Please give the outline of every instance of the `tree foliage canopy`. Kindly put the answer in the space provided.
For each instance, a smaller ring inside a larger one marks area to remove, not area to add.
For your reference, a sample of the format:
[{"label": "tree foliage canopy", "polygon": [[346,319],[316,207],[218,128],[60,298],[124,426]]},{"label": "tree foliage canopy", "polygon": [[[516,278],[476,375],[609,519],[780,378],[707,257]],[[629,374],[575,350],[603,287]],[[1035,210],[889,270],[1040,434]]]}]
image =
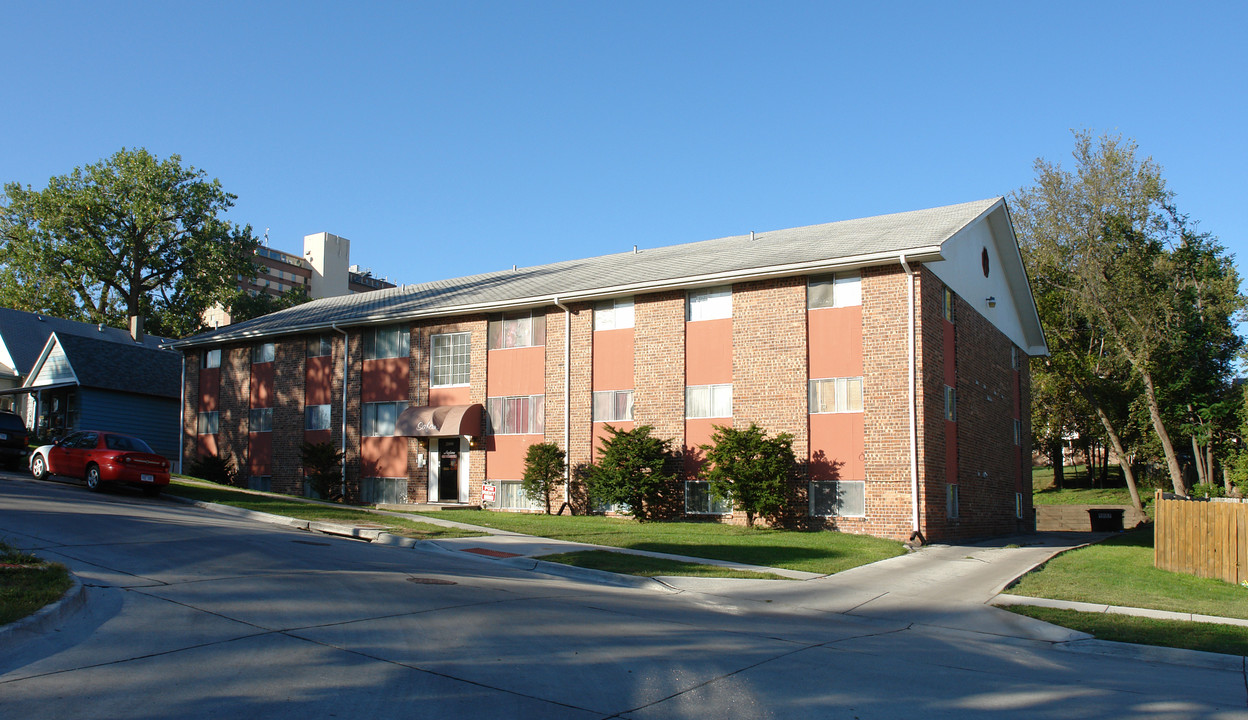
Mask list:
[{"label": "tree foliage canopy", "polygon": [[715,425],[711,443],[699,446],[706,453],[702,476],[708,481],[712,494],[722,499],[731,499],[734,507],[746,513],[747,525],[752,527],[757,516],[774,515],[784,506],[789,479],[793,478],[796,462],[792,447],[793,435],[784,432],[770,438],[758,425],[751,423],[746,430]]},{"label": "tree foliage canopy", "polygon": [[1074,171],[1037,159],[1035,185],[1012,194],[1011,210],[1053,356],[1036,368],[1039,407],[1059,408],[1066,416],[1077,415],[1076,403],[1083,403],[1095,414],[1115,448],[1131,483],[1128,450],[1119,446],[1131,407],[1142,413],[1165,463],[1175,492],[1187,492],[1171,434],[1202,413],[1198,406],[1212,403],[1229,388],[1231,361],[1241,344],[1232,322],[1244,305],[1236,269],[1214,237],[1197,231],[1188,217],[1178,212],[1158,166],[1151,158],[1138,159],[1136,143],[1115,135],[1095,139],[1084,131],[1075,133]]},{"label": "tree foliage canopy", "polygon": [[237,286],[237,278],[256,275],[252,259],[256,243],[250,228],[233,225],[219,216],[232,206],[235,196],[224,191],[218,179],[208,180],[203,171],[183,166],[178,154],[162,160],[143,149],[123,149],[109,158],[51,179],[43,191],[15,183],[5,184],[0,216],[0,302],[12,307],[123,327],[131,316],[145,317],[150,331],[177,337],[198,330],[203,311],[217,303],[228,304]]},{"label": "tree foliage canopy", "polygon": [[674,459],[671,448],[671,440],[652,436],[653,427],[649,425],[638,426],[632,430],[619,430],[608,424],[606,428],[609,437],[602,439],[599,459],[586,470],[586,481],[589,495],[595,501],[626,506],[633,517],[643,521],[653,517],[662,503],[663,490],[676,478],[668,469]]},{"label": "tree foliage canopy", "polygon": [[528,498],[543,498],[546,515],[551,513],[551,494],[563,477],[566,467],[565,452],[554,443],[536,443],[528,447],[525,459],[525,467],[521,482],[521,486]]}]

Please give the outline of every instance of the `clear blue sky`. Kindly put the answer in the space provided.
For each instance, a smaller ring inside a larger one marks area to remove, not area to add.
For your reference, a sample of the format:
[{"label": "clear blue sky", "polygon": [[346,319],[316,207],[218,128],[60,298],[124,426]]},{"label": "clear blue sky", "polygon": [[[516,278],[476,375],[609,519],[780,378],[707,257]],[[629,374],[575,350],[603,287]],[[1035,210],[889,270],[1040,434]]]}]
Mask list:
[{"label": "clear blue sky", "polygon": [[896,2],[332,2],[6,2],[1,3],[0,55],[6,78],[0,106],[0,179],[43,187],[49,178],[137,145],[202,169],[239,197],[229,219],[269,234],[272,247],[299,251],[305,234],[326,230],[352,239],[352,260],[398,282],[411,283],[613,252],[930,207],[1002,195],[1031,182],[1037,156],[1068,163],[1074,127],[1124,134],[1160,163],[1180,206],[1242,259],[1248,256],[1248,2]]}]

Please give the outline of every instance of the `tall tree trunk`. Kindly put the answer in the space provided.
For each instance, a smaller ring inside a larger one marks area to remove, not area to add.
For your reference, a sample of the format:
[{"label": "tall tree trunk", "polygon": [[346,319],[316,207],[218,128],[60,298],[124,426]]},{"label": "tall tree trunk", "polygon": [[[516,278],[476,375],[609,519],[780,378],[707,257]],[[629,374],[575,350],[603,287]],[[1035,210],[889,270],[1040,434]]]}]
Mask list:
[{"label": "tall tree trunk", "polygon": [[1205,467],[1204,460],[1204,454],[1194,433],[1191,439],[1193,453],[1194,463],[1196,470],[1198,483],[1203,484],[1208,483],[1208,474]]},{"label": "tall tree trunk", "polygon": [[1053,466],[1053,487],[1058,490],[1063,489],[1064,479],[1064,465],[1063,444],[1060,437],[1051,442],[1049,455]]},{"label": "tall tree trunk", "polygon": [[1101,459],[1099,471],[1100,487],[1105,488],[1108,484],[1108,468],[1110,449],[1108,444],[1101,443]]},{"label": "tall tree trunk", "polygon": [[1128,458],[1122,446],[1120,438],[1106,413],[1100,406],[1094,404],[1096,412],[1106,432],[1123,473],[1124,479],[1128,488],[1132,505],[1137,510],[1143,510],[1137,487],[1135,477]]},{"label": "tall tree trunk", "polygon": [[1186,496],[1187,490],[1173,445],[1162,420],[1153,382],[1149,370],[1139,369],[1143,381],[1146,399],[1152,424],[1160,442],[1166,459],[1173,489],[1176,494]]}]

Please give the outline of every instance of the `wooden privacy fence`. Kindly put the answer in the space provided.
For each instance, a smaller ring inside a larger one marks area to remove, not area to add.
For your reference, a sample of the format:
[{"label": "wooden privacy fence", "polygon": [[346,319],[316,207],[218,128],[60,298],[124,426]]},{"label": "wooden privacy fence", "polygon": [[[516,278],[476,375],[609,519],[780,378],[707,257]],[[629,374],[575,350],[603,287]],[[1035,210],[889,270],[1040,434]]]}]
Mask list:
[{"label": "wooden privacy fence", "polygon": [[1248,503],[1234,499],[1191,500],[1158,491],[1155,498],[1154,564],[1159,569],[1221,579],[1237,584],[1248,580]]}]

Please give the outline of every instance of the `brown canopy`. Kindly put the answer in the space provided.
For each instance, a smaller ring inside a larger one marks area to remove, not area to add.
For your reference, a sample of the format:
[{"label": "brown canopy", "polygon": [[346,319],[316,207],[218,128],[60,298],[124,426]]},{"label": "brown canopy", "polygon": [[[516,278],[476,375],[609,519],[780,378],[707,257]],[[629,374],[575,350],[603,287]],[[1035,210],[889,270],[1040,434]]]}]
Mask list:
[{"label": "brown canopy", "polygon": [[470,436],[474,437],[482,434],[482,420],[483,406],[479,404],[464,405],[408,407],[399,415],[396,425],[396,435],[413,437]]}]

